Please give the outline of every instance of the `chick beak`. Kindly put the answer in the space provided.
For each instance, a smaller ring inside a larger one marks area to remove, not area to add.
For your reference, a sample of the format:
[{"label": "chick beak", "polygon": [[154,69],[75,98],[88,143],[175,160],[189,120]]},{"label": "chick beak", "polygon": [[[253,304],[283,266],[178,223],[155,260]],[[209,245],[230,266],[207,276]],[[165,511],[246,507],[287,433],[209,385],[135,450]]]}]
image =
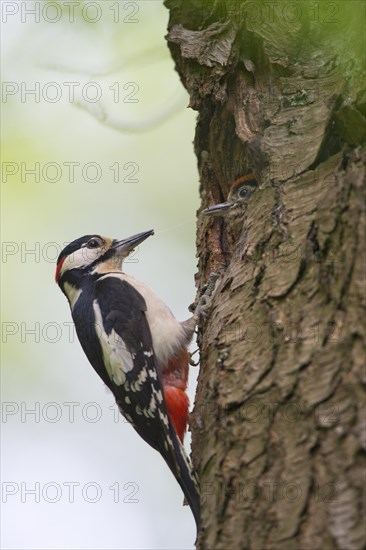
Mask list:
[{"label": "chick beak", "polygon": [[225,216],[228,212],[230,208],[233,205],[229,202],[223,202],[225,203],[220,203],[212,206],[203,210],[203,214],[205,215],[220,216]]}]

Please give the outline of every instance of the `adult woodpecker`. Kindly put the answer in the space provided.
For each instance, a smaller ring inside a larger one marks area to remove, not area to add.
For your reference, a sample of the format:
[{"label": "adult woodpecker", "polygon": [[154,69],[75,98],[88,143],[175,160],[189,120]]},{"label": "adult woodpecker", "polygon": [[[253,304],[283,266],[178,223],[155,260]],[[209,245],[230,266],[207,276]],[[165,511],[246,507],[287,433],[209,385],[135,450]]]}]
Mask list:
[{"label": "adult woodpecker", "polygon": [[198,529],[200,514],[199,489],[197,480],[182,444],[187,424],[189,402],[186,393],[189,359],[188,346],[194,331],[200,309],[188,320],[181,323],[177,321],[168,307],[148,286],[122,271],[122,262],[134,249],[154,232],[150,230],[122,240],[115,240],[97,235],[86,235],[74,241],[63,249],[57,260],[56,281],[68,300],[79,341],[89,361],[97,373],[113,394],[120,411],[144,440],[161,454],[179,483],[192,510]]},{"label": "adult woodpecker", "polygon": [[249,198],[256,189],[258,185],[255,174],[254,173],[250,173],[234,181],[230,188],[228,198],[226,202],[214,205],[202,211],[205,215],[220,216],[226,217],[234,220],[241,217],[242,214],[247,205]]}]

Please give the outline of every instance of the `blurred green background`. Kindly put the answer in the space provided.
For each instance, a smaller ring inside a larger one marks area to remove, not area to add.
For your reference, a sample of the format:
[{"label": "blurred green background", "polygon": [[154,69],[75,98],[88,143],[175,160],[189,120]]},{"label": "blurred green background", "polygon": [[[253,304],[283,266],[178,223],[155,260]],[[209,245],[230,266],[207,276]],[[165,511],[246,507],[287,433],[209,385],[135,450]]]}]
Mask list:
[{"label": "blurred green background", "polygon": [[[194,298],[195,248],[195,212],[198,206],[198,178],[192,144],[196,114],[186,108],[189,100],[175,71],[165,40],[168,13],[160,0],[129,2],[27,2],[2,2],[2,422],[2,511],[1,546],[8,549],[193,549],[195,526],[189,507],[182,507],[183,493],[158,454],[149,448],[117,413],[112,398],[89,365],[74,334],[68,305],[54,281],[55,258],[66,243],[88,232],[122,238],[153,227],[156,235],[144,243],[124,269],[154,287],[181,321],[189,316],[187,308]],[[190,395],[193,402],[196,368],[190,381]],[[103,111],[108,117],[107,125],[97,120]]]}]

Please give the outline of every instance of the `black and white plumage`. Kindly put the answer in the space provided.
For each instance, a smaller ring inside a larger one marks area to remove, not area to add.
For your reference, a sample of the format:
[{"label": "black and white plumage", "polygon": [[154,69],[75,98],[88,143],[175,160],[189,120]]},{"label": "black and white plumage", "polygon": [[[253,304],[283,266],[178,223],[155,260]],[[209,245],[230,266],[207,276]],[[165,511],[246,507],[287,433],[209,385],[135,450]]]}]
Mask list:
[{"label": "black and white plumage", "polygon": [[177,357],[190,340],[195,326],[195,319],[180,324],[162,300],[149,287],[122,272],[122,262],[135,247],[154,232],[148,231],[121,241],[117,241],[95,235],[88,235],[74,241],[61,252],[57,262],[56,281],[68,299],[79,340],[89,361],[100,377],[112,392],[120,411],[144,440],[161,454],[179,483],[193,512],[198,528],[199,522],[199,492],[197,480],[185,451],[168,414],[163,387],[164,370],[172,357]]}]

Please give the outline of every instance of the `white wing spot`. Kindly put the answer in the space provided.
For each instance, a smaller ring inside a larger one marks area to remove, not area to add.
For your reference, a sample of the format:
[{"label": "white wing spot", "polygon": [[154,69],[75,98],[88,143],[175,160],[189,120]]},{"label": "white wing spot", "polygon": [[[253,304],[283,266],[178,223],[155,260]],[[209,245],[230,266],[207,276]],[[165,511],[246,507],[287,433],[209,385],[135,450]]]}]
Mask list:
[{"label": "white wing spot", "polygon": [[168,428],[169,424],[168,417],[159,410],[159,417]]},{"label": "white wing spot", "polygon": [[146,380],[147,380],[148,374],[145,366],[140,372],[135,382],[131,382],[131,390],[135,392],[141,391],[141,387]]},{"label": "white wing spot", "polygon": [[138,382],[139,384],[145,382],[147,380],[148,374],[146,368],[143,368],[140,372],[138,376]]},{"label": "white wing spot", "polygon": [[151,397],[151,398],[149,406],[149,410],[153,412],[154,411],[155,411],[157,406],[156,403],[155,397],[154,394]]},{"label": "white wing spot", "polygon": [[93,303],[93,308],[95,316],[95,328],[102,348],[104,364],[111,380],[118,385],[126,384],[126,373],[131,371],[134,367],[133,358],[121,337],[120,337],[113,329],[109,335],[105,332],[100,308],[96,299]]}]

